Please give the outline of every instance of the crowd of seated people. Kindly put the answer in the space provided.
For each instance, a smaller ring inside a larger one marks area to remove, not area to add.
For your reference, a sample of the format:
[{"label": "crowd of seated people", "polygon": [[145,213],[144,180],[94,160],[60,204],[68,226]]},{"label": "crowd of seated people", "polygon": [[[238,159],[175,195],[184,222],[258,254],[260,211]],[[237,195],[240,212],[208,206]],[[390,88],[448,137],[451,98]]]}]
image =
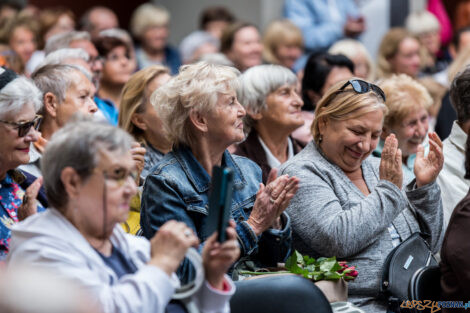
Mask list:
[{"label": "crowd of seated people", "polygon": [[[390,28],[379,42],[376,63],[359,36],[370,27],[356,0],[285,0],[283,16],[260,28],[258,22],[240,19],[222,5],[202,9],[198,28],[189,33],[177,48],[169,39],[171,11],[150,2],[136,5],[127,30],[111,7],[90,6],[81,17],[67,7],[39,7],[0,3],[0,217],[0,272],[8,279],[22,271],[50,275],[66,288],[79,288],[83,293],[63,301],[87,300],[76,312],[230,312],[230,300],[237,288],[233,281],[251,278],[245,273],[282,267],[295,250],[311,257],[334,257],[358,268],[359,276],[348,284],[348,300],[360,312],[374,313],[392,310],[381,292],[383,266],[390,252],[416,232],[426,233],[430,251],[440,256],[442,300],[469,301],[470,268],[466,266],[469,180],[470,80],[470,25],[456,29],[449,45],[441,41],[442,16],[426,10],[409,13],[402,26]],[[219,242],[210,224],[211,191],[215,165],[232,169],[233,188],[225,242]],[[195,277],[197,288],[182,301],[178,296]],[[34,287],[27,292],[42,293]]]}]

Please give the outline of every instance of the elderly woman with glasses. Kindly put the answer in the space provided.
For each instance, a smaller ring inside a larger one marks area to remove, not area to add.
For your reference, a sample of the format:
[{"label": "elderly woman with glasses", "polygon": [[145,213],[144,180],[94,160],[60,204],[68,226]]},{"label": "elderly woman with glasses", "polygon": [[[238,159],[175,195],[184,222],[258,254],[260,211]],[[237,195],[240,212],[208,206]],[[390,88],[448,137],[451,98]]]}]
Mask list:
[{"label": "elderly woman with glasses", "polygon": [[384,92],[377,86],[361,80],[355,79],[335,84],[318,103],[312,128],[313,140],[298,154],[281,166],[280,173],[300,177],[301,183],[287,210],[292,219],[294,245],[300,252],[314,257],[323,256],[335,256],[339,259],[345,260],[361,269],[358,278],[349,284],[349,300],[362,307],[367,312],[386,312],[386,303],[378,298],[381,284],[382,268],[386,257],[392,249],[410,236],[413,232],[421,231],[429,234],[430,247],[434,252],[438,251],[443,235],[443,217],[440,190],[435,180],[443,166],[442,144],[435,132],[429,135],[430,151],[425,157],[422,147],[418,149],[414,167],[416,178],[407,185],[403,187],[402,156],[396,136],[392,133],[385,141],[381,159],[368,157],[378,144],[383,127],[383,121],[387,110]]},{"label": "elderly woman with glasses", "polygon": [[10,229],[17,222],[38,211],[42,211],[46,201],[41,196],[42,204],[36,202],[42,182],[41,178],[37,179],[16,169],[19,165],[28,163],[31,143],[38,139],[37,129],[42,118],[35,113],[41,108],[41,94],[37,87],[28,79],[18,76],[11,70],[0,68],[0,191],[0,261],[4,259],[9,251]]},{"label": "elderly woman with glasses", "polygon": [[[189,247],[197,245],[199,240],[188,226],[181,222],[170,221],[161,227],[159,231],[151,240],[126,234],[118,224],[126,220],[129,209],[129,203],[137,188],[135,183],[136,167],[130,151],[133,138],[124,131],[110,125],[84,121],[70,123],[54,134],[46,149],[43,159],[44,184],[51,207],[47,212],[31,217],[13,229],[11,249],[7,266],[30,265],[52,270],[56,274],[79,283],[92,297],[94,303],[105,313],[117,312],[142,313],[184,312],[183,304],[177,301],[169,303],[179,282],[174,273]],[[222,244],[216,242],[216,233],[208,238],[202,252],[202,262],[205,272],[205,281],[191,298],[200,312],[229,312],[228,300],[234,291],[234,285],[225,273],[240,254],[233,224],[227,228],[227,241]]]},{"label": "elderly woman with glasses", "polygon": [[[185,222],[196,233],[202,242],[207,241],[209,196],[213,166],[226,166],[234,171],[234,185],[231,206],[231,216],[237,224],[236,228],[242,256],[263,265],[273,265],[284,260],[289,255],[291,240],[290,219],[284,211],[298,187],[298,179],[284,175],[277,178],[277,171],[273,170],[267,178],[266,185],[262,184],[261,170],[254,162],[239,156],[232,156],[227,149],[230,145],[244,140],[243,121],[245,109],[237,100],[236,91],[239,84],[238,76],[239,72],[235,68],[202,62],[182,67],[179,74],[155,91],[151,100],[174,147],[153,169],[145,181],[142,199],[141,223],[145,236],[150,238],[166,221],[173,219]],[[181,278],[191,277],[191,268],[185,264],[180,270]]]}]

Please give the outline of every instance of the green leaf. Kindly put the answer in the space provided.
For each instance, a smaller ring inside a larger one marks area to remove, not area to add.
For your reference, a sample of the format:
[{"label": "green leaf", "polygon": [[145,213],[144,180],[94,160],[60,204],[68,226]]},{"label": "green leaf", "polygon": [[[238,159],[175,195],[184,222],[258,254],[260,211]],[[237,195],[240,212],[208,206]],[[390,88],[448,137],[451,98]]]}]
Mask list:
[{"label": "green leaf", "polygon": [[[322,260],[322,261],[320,265],[320,269],[325,272],[331,271],[335,271],[335,265],[339,265],[336,260],[336,257],[332,257]],[[337,270],[340,268],[336,269]]]},{"label": "green leaf", "polygon": [[316,282],[317,281],[324,279],[324,274],[320,272],[315,272],[317,273],[313,273],[313,278]]},{"label": "green leaf", "polygon": [[299,267],[297,263],[298,257],[298,252],[296,251],[294,251],[291,255],[286,261],[285,266],[289,271],[293,271],[291,270],[296,269]]}]

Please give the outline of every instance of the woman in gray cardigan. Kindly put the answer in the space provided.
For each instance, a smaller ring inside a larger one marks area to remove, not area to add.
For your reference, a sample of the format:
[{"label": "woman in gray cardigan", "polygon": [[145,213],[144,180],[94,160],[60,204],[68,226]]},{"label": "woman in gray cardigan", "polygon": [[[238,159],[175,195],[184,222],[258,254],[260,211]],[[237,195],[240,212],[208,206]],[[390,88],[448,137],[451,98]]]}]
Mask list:
[{"label": "woman in gray cardigan", "polygon": [[386,303],[378,299],[383,264],[386,257],[393,248],[412,234],[420,230],[416,214],[422,222],[422,231],[430,234],[431,250],[438,252],[443,234],[443,217],[440,190],[435,180],[443,165],[442,143],[434,132],[429,135],[430,153],[425,157],[423,147],[419,147],[414,168],[416,179],[406,186],[402,186],[403,176],[401,165],[401,154],[395,135],[390,135],[386,140],[381,159],[367,158],[377,145],[382,130],[383,118],[386,112],[384,93],[379,87],[360,80],[351,80],[334,85],[318,104],[312,128],[314,140],[302,151],[283,165],[279,172],[300,178],[300,187],[287,209],[291,219],[295,249],[312,256],[335,256],[358,267],[359,277],[349,284],[349,300],[361,307],[367,312],[386,312]]}]

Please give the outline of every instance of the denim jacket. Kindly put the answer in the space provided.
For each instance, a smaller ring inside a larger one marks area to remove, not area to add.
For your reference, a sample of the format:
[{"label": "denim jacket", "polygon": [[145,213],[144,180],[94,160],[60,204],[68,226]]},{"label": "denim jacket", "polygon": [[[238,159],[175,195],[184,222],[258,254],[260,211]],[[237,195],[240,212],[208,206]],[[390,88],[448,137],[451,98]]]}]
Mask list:
[{"label": "denim jacket", "polygon": [[[196,159],[188,146],[175,149],[164,157],[152,170],[145,181],[143,191],[141,209],[141,223],[144,235],[150,239],[162,224],[171,219],[184,222],[195,231],[202,243],[207,239],[206,228],[211,177]],[[279,262],[283,262],[290,252],[291,240],[290,218],[285,212],[282,218],[284,226],[282,230],[269,229],[257,237],[247,222],[254,204],[261,179],[261,170],[255,163],[243,157],[232,155],[225,150],[222,160],[222,164],[234,169],[234,186],[231,211],[231,217],[236,221],[236,229],[241,250],[241,256],[252,256],[260,265],[271,266]]]}]

